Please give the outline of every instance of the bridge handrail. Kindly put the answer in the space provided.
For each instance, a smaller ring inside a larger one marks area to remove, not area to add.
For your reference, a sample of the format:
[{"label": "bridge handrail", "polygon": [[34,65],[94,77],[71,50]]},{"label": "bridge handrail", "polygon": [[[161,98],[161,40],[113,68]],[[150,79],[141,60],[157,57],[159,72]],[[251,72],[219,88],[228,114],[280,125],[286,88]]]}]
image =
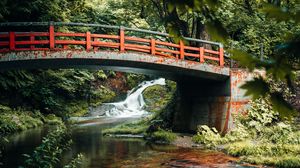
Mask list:
[{"label": "bridge handrail", "polygon": [[[108,25],[98,24],[84,23],[66,22],[2,22],[1,24],[0,22],[0,27],[17,26],[48,26],[52,25],[57,26],[75,26],[94,27],[108,28],[115,29],[122,29],[126,30],[139,32],[153,34],[163,36],[171,37],[170,34],[166,33],[159,32],[150,30],[135,28],[131,28],[123,26],[118,26]],[[190,41],[199,42],[213,45],[217,45],[221,47],[223,46],[222,43],[214,42],[206,40],[196,39],[195,38],[183,37],[183,39]]]},{"label": "bridge handrail", "polygon": [[[85,37],[89,38],[84,43],[88,45],[86,45],[86,49],[89,50],[92,48],[96,48],[103,47],[103,45],[107,45],[104,47],[112,47],[117,48],[114,46],[119,45],[120,49],[119,51],[124,51],[126,45],[128,49],[140,52],[147,52],[149,47],[150,47],[149,53],[153,54],[151,55],[169,56],[155,51],[166,53],[175,54],[177,59],[186,59],[186,57],[198,57],[200,63],[204,62],[204,59],[208,59],[218,61],[220,66],[224,66],[224,55],[223,46],[221,43],[187,37],[183,37],[185,40],[195,42],[217,46],[219,49],[219,51],[215,51],[210,49],[205,49],[204,47],[200,47],[186,46],[184,44],[181,40],[179,44],[176,44],[149,39],[149,45],[148,47],[140,45],[140,46],[137,45],[125,44],[125,37],[128,39],[130,38],[132,39],[128,41],[133,41],[136,43],[144,42],[148,42],[134,37],[126,36],[125,35],[124,31],[132,31],[146,33],[160,36],[171,37],[170,34],[154,31],[142,29],[132,28],[121,26],[117,26],[97,24],[84,23],[62,22],[0,22],[0,27],[11,27],[44,26],[49,26],[49,30],[48,35],[50,40],[40,43],[34,38],[46,32],[10,32],[7,34],[9,38],[9,50],[15,50],[15,45],[30,45],[31,50],[38,49],[34,45],[42,44],[44,45],[49,43],[50,47],[50,50],[55,48],[55,41],[59,42],[64,48],[64,49],[69,47],[65,45],[83,45],[83,43],[72,41],[55,40],[55,37],[60,36],[55,34],[60,34],[57,32],[54,33],[54,26],[73,26],[94,27],[98,27],[112,29],[116,29],[120,31],[119,37],[114,37],[111,35],[106,35],[107,39],[114,39],[119,38],[119,44],[106,43],[108,44],[101,43],[100,45],[100,41],[91,41],[91,34],[93,39],[97,38],[97,34],[92,34],[87,31]],[[31,34],[30,41],[17,42],[17,44],[15,35],[25,33]],[[163,45],[165,47],[173,47],[178,49],[179,51],[156,47],[157,44]],[[79,33],[68,36],[67,33],[60,33],[62,38],[63,35],[70,37],[83,37],[81,36],[76,36],[81,33]],[[7,46],[7,42],[2,40],[0,36],[0,47]],[[7,51],[0,48],[0,52]],[[189,50],[191,52],[185,52],[185,50]],[[213,57],[213,55],[217,55],[219,57]],[[0,31],[0,35],[4,37]],[[200,52],[198,54],[193,52]],[[46,34],[42,35],[46,37]]]}]

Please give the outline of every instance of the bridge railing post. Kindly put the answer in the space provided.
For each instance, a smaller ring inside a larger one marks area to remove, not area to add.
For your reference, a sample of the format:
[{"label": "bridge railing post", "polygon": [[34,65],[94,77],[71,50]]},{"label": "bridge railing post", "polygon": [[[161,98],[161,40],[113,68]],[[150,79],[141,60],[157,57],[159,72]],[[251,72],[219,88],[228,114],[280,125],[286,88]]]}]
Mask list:
[{"label": "bridge railing post", "polygon": [[204,47],[200,47],[199,50],[200,58],[199,62],[200,60],[200,63],[204,63]]},{"label": "bridge railing post", "polygon": [[184,59],[184,44],[182,40],[181,39],[179,43],[180,51],[180,55],[179,59]]},{"label": "bridge railing post", "polygon": [[86,51],[90,51],[91,49],[91,33],[90,32],[86,32]]},{"label": "bridge railing post", "polygon": [[151,54],[154,55],[155,55],[156,48],[155,39],[153,39],[151,38],[150,44],[151,50]]},{"label": "bridge railing post", "polygon": [[50,50],[54,49],[55,47],[55,35],[53,22],[50,22],[49,25],[49,40]]},{"label": "bridge railing post", "polygon": [[9,32],[9,49],[11,50],[15,50],[15,32]]},{"label": "bridge railing post", "polygon": [[[34,33],[30,33],[30,42],[33,42],[35,39],[34,35],[32,34]],[[31,44],[30,47],[30,48],[32,51],[35,47],[35,45]]]},{"label": "bridge railing post", "polygon": [[220,46],[219,49],[219,64],[221,67],[224,66],[224,51],[223,46]]},{"label": "bridge railing post", "polygon": [[120,30],[120,39],[119,44],[120,42],[120,49],[119,47],[120,52],[124,52],[125,50],[125,34],[124,29],[121,25]]}]

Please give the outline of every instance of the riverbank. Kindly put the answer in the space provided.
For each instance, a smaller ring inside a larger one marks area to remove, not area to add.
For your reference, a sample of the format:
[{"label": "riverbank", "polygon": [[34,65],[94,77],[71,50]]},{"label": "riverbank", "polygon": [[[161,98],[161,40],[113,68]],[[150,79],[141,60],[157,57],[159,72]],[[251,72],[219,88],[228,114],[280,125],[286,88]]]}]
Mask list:
[{"label": "riverbank", "polygon": [[266,100],[260,99],[250,103],[251,105],[250,109],[245,113],[236,115],[234,118],[235,127],[229,132],[223,136],[215,129],[204,125],[198,127],[198,132],[193,138],[194,142],[202,145],[206,148],[221,151],[232,156],[239,157],[239,163],[244,163],[244,162],[253,164],[264,165],[279,167],[300,167],[300,131],[297,123],[292,119],[286,119],[280,118],[279,114],[273,110],[271,104]]},{"label": "riverbank", "polygon": [[0,133],[1,137],[14,133],[41,126],[44,124],[57,124],[62,123],[62,119],[52,114],[46,115],[44,115],[38,111],[34,111],[34,112],[19,108],[20,109],[10,109],[12,108],[6,106],[0,105]]}]

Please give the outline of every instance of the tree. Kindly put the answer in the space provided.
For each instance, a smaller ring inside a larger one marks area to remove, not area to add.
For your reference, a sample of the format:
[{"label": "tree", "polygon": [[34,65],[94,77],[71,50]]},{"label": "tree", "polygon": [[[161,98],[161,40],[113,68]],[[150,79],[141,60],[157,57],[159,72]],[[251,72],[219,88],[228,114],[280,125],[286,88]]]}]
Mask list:
[{"label": "tree", "polygon": [[[259,77],[248,82],[242,87],[248,90],[246,95],[252,95],[254,99],[262,96],[269,97],[275,109],[283,116],[288,116],[295,113],[295,110],[280,91],[272,88],[273,83],[282,83],[293,92],[294,84],[297,79],[295,75],[299,70],[299,45],[299,37],[300,31],[299,20],[300,16],[299,1],[295,0],[290,1],[270,0],[266,1],[232,0],[222,0],[224,1],[209,0],[179,1],[173,0],[170,9],[180,9],[184,12],[191,10],[201,11],[200,6],[206,6],[210,9],[213,16],[208,24],[219,25],[211,30],[213,35],[215,28],[219,33],[214,34],[221,37],[218,39],[225,39],[225,42],[230,46],[232,58],[238,61],[240,65],[246,67],[251,71],[255,69],[262,69],[266,70],[267,78]],[[262,48],[263,43],[263,55],[264,59],[259,58]],[[175,29],[181,29],[174,26],[172,27]],[[271,83],[268,78],[272,78]]]}]

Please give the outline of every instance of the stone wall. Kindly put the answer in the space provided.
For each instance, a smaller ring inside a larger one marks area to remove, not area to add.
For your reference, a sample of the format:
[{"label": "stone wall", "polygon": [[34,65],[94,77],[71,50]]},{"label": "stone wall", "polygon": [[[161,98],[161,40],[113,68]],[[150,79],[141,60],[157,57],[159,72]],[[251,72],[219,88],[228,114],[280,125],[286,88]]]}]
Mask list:
[{"label": "stone wall", "polygon": [[183,79],[178,81],[178,95],[176,109],[174,115],[173,128],[175,131],[186,132],[195,132],[198,125],[207,125],[211,127],[214,127],[221,132],[225,132],[233,126],[232,116],[231,114],[237,113],[244,110],[248,107],[249,97],[245,96],[244,97],[245,91],[239,87],[247,81],[252,79],[253,75],[243,69],[231,69],[231,74],[229,78],[225,80],[221,81],[206,80],[200,79]]}]

